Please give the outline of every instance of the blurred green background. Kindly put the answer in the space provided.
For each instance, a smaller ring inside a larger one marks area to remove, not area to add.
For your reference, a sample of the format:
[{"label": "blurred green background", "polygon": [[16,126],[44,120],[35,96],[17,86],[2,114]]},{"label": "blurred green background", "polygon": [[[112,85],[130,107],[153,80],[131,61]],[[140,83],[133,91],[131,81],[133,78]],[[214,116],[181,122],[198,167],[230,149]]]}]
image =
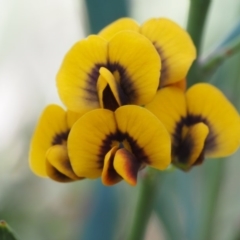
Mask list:
[{"label": "blurred green background", "polygon": [[[123,16],[129,16],[137,20],[140,24],[151,17],[167,17],[175,21],[185,28],[189,4],[188,0],[91,0],[84,1],[78,0],[40,0],[0,0],[0,127],[0,219],[6,220],[22,240],[120,240],[125,239],[133,214],[139,187],[132,187],[123,182],[113,187],[104,187],[99,180],[93,181],[87,180],[69,184],[56,183],[48,179],[39,178],[32,174],[28,166],[28,154],[30,139],[39,116],[46,104],[57,103],[62,105],[58,97],[55,85],[55,77],[64,55],[75,42],[91,33],[97,33],[99,29],[110,21]],[[228,159],[216,160],[208,160],[188,173],[177,171],[163,173],[159,185],[158,197],[147,230],[145,240],[240,240],[240,155],[239,151]],[[213,0],[208,14],[201,55],[206,56],[236,36],[240,36],[240,2],[236,0]],[[224,62],[210,75],[206,75],[202,81],[209,81],[220,88],[240,111],[240,53],[236,53]]]}]

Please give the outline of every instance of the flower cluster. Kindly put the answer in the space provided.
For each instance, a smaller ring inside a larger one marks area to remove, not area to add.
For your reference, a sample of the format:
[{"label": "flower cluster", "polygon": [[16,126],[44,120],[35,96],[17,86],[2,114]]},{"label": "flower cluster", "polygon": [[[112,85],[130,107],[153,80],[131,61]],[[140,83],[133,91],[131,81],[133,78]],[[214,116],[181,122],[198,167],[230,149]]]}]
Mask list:
[{"label": "flower cluster", "polygon": [[202,83],[196,84],[186,90],[186,76],[191,65],[196,56],[196,50],[188,33],[175,23],[165,18],[151,19],[140,26],[133,20],[129,18],[122,18],[106,27],[96,35],[92,35],[76,43],[66,55],[57,75],[57,87],[59,95],[67,110],[53,104],[48,106],[43,112],[41,116],[32,139],[30,151],[30,165],[33,172],[42,177],[47,177],[60,182],[68,182],[88,178],[93,179],[101,177],[104,185],[111,185],[115,184],[123,179],[131,185],[136,185],[138,172],[147,165],[160,170],[164,170],[171,164],[183,170],[188,170],[195,165],[201,164],[205,157],[221,157],[229,155],[238,149],[240,142],[240,119],[237,111],[219,90],[210,84]]}]

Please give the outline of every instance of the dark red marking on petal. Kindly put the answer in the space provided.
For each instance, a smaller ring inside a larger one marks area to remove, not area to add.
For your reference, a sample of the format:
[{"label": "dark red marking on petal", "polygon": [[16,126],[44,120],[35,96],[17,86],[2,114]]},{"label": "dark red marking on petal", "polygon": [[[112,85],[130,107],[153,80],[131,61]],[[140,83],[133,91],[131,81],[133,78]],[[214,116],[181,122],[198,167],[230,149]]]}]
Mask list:
[{"label": "dark red marking on petal", "polygon": [[[113,185],[117,183],[122,180],[122,178],[116,171],[113,166],[114,156],[115,158],[115,152],[113,152],[110,157],[109,160],[107,168],[107,171],[105,173],[103,171],[102,176],[103,184],[107,185],[108,186]],[[104,177],[103,175],[104,174]]]},{"label": "dark red marking on petal", "polygon": [[144,165],[149,163],[149,161],[148,157],[145,153],[142,147],[138,145],[136,140],[131,136],[127,133],[122,133],[119,131],[116,132],[106,136],[106,137],[103,141],[100,147],[98,156],[99,158],[99,168],[102,168],[103,166],[104,158],[108,151],[111,149],[113,140],[114,141],[117,141],[121,143],[122,142],[126,139],[128,141],[131,148],[132,152],[135,156],[141,165]]},{"label": "dark red marking on petal", "polygon": [[121,100],[122,105],[128,104],[134,102],[134,99],[136,99],[136,91],[133,82],[127,72],[127,68],[116,62],[113,63],[109,62],[108,63],[107,68],[113,73],[116,71],[118,71],[120,78],[120,83],[121,92],[119,89],[120,102]]},{"label": "dark red marking on petal", "polygon": [[[106,67],[106,64],[102,63],[96,63],[89,73],[88,76],[89,77],[85,80],[86,82],[86,87],[82,88],[82,90],[86,91],[88,93],[87,96],[86,98],[85,96],[85,100],[91,102],[97,102],[98,100],[97,83],[97,82],[99,75],[99,69],[102,67]],[[79,81],[84,81],[81,79],[79,79]]]},{"label": "dark red marking on petal", "polygon": [[46,160],[46,170],[49,177],[54,180],[60,182],[67,182],[79,180],[84,179],[83,177],[78,177],[74,172],[70,161],[69,158],[67,158],[63,160],[65,161],[61,161],[62,165],[62,167],[68,170],[68,172],[70,172],[74,179],[71,178],[60,171],[50,163]]},{"label": "dark red marking on petal", "polygon": [[48,175],[49,178],[58,182],[70,182],[75,181],[63,174],[51,165],[50,163],[46,162],[46,171]]},{"label": "dark red marking on petal", "polygon": [[120,64],[118,63],[112,63],[108,62],[107,65],[102,63],[96,63],[88,75],[88,78],[86,79],[87,85],[83,90],[88,92],[88,94],[85,100],[90,101],[98,101],[97,85],[97,81],[99,76],[99,70],[102,66],[103,67],[107,68],[110,72],[114,73],[115,71],[119,71],[120,80],[118,92],[119,94],[120,100],[122,104],[123,105],[131,103],[136,99],[136,93],[135,89],[133,85],[133,81],[130,78],[127,73],[127,69]]},{"label": "dark red marking on petal", "polygon": [[60,145],[67,141],[67,139],[70,131],[69,129],[64,132],[57,133],[53,138],[52,143],[52,145]]},{"label": "dark red marking on petal", "polygon": [[108,84],[107,87],[104,89],[103,94],[103,104],[105,109],[108,109],[112,111],[115,111],[119,106]]},{"label": "dark red marking on petal", "polygon": [[166,85],[166,81],[165,80],[168,76],[168,72],[167,59],[164,55],[164,52],[160,46],[155,42],[153,42],[153,44],[155,48],[160,56],[161,62],[161,67],[160,74],[161,72],[160,76],[158,89],[159,89],[164,86]]},{"label": "dark red marking on petal", "polygon": [[[202,150],[199,156],[193,164],[192,166],[194,166],[202,164],[204,160],[205,151],[212,150],[217,147],[216,142],[216,136],[211,125],[208,120],[200,115],[194,115],[190,114],[186,117],[181,119],[176,125],[175,130],[173,136],[172,150],[173,162],[174,162],[182,169],[186,171],[187,171],[192,168],[186,164],[188,164],[188,160],[193,150],[195,140],[191,137],[189,135],[186,139],[182,139],[182,128],[185,126],[189,127],[193,125],[201,122],[208,126],[209,130],[209,133],[205,140],[203,149]],[[182,163],[182,168],[181,166]]]}]

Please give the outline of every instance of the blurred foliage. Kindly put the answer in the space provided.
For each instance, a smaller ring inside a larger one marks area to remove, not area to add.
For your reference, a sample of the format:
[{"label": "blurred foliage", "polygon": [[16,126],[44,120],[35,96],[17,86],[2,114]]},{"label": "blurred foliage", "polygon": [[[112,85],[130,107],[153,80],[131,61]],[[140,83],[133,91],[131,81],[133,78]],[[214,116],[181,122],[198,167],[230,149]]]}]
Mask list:
[{"label": "blurred foliage", "polygon": [[0,239],[3,240],[17,240],[13,233],[13,232],[5,221],[1,220],[0,221]]},{"label": "blurred foliage", "polygon": [[[95,200],[94,204],[92,205],[90,213],[87,217],[84,224],[83,231],[79,233],[80,238],[81,240],[94,239],[97,235],[99,240],[110,240],[114,239],[114,234],[118,231],[117,226],[119,225],[118,220],[119,213],[118,208],[119,210],[119,203],[118,205],[119,199],[116,193],[116,188],[111,188],[103,186],[100,179],[97,184],[94,186]],[[94,225],[94,231],[92,228]]]},{"label": "blurred foliage", "polygon": [[118,18],[125,17],[129,15],[128,11],[128,7],[129,1],[127,0],[97,0],[99,1],[91,0],[86,0],[85,2],[87,7],[88,13],[88,14],[90,33],[94,33],[94,34],[98,33],[101,29],[110,23],[118,19]]}]

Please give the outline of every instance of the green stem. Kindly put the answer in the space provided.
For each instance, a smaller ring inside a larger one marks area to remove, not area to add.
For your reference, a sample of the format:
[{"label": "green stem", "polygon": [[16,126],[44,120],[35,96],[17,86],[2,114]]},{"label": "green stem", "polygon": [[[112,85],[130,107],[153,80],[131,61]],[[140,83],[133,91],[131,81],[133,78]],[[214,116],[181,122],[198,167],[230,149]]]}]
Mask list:
[{"label": "green stem", "polygon": [[[203,35],[206,18],[211,1],[212,0],[191,0],[190,2],[190,6],[188,19],[187,30],[189,33],[196,47],[198,57],[200,52],[202,43],[202,37]],[[198,66],[197,61],[195,61],[192,66],[192,67],[189,72],[188,77],[188,85],[192,85],[197,82],[201,81],[201,73]]]},{"label": "green stem", "polygon": [[225,168],[226,160],[224,161],[223,159],[219,159],[219,163],[217,164],[213,164],[212,168],[210,168],[209,174],[212,174],[212,180],[205,184],[207,184],[211,183],[211,185],[209,186],[207,202],[205,212],[205,219],[201,238],[199,239],[213,239],[213,235],[215,223],[215,219],[218,208],[219,199],[220,197],[222,184],[225,180]]},{"label": "green stem", "polygon": [[190,3],[189,15],[188,17],[187,30],[191,36],[194,43],[197,49],[198,52],[201,46],[203,32],[207,14],[210,4],[211,0],[191,0]]},{"label": "green stem", "polygon": [[230,42],[229,44],[221,49],[219,49],[215,51],[210,55],[204,59],[199,62],[200,66],[201,69],[204,74],[209,74],[213,72],[220,66],[220,64],[231,56],[240,51],[240,37],[238,37]]},{"label": "green stem", "polygon": [[145,232],[147,224],[151,215],[155,198],[156,194],[157,194],[157,190],[159,187],[159,171],[149,168],[147,174],[142,180],[139,192],[138,200],[132,225],[130,231],[130,233],[127,239],[128,240],[140,240],[144,239]]}]

